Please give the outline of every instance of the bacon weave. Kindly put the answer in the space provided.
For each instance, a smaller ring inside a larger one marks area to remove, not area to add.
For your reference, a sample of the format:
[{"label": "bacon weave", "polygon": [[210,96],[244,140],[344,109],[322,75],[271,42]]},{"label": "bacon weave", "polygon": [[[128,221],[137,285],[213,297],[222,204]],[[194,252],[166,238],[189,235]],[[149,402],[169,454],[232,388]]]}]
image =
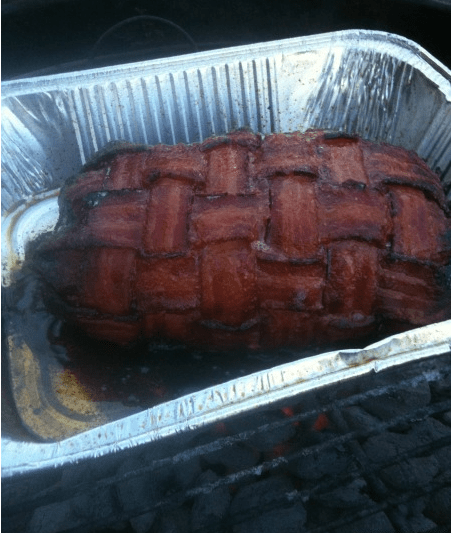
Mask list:
[{"label": "bacon weave", "polygon": [[38,247],[39,270],[70,308],[68,316],[93,336],[125,344],[142,336],[208,346],[300,346],[349,338],[373,331],[379,323],[390,322],[404,328],[435,322],[451,316],[450,296],[445,274],[450,258],[450,222],[446,215],[445,197],[439,179],[418,156],[401,148],[318,131],[261,136],[241,131],[193,145],[129,147],[104,155],[85,167],[84,172],[66,184],[61,194],[61,222],[58,229]]}]

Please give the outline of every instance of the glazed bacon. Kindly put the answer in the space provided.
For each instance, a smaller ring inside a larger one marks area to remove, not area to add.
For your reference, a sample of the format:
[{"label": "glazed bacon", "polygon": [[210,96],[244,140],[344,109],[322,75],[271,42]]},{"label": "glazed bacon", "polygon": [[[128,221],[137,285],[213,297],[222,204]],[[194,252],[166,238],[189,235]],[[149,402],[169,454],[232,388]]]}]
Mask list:
[{"label": "glazed bacon", "polygon": [[67,183],[60,194],[60,225],[38,246],[36,262],[43,277],[66,304],[66,317],[80,326],[91,336],[125,344],[142,337],[205,346],[277,347],[283,345],[302,346],[364,336],[386,322],[404,329],[440,321],[451,316],[450,296],[446,278],[450,263],[449,222],[440,180],[413,151],[320,131],[260,136],[243,130],[192,145],[142,147],[130,145],[104,152],[84,168],[81,174]]}]

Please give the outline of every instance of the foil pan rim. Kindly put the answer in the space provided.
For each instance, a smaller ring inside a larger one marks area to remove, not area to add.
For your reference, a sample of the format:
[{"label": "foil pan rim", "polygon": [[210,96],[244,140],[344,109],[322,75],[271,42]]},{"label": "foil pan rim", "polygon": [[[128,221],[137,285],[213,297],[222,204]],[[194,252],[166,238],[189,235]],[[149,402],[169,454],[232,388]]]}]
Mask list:
[{"label": "foil pan rim", "polygon": [[[265,56],[270,52],[292,53],[298,51],[300,53],[316,49],[320,46],[336,46],[356,41],[364,47],[365,40],[375,46],[391,44],[403,49],[410,58],[402,58],[416,68],[421,62],[421,68],[440,89],[445,95],[448,101],[451,101],[451,70],[433,56],[425,49],[412,40],[397,34],[377,30],[351,29],[292,38],[238,46],[187,54],[179,56],[97,68],[72,72],[12,80],[2,82],[2,99],[20,95],[35,90],[36,85],[41,85],[49,91],[60,87],[62,82],[76,86],[81,81],[86,82],[86,74],[92,79],[92,83],[100,83],[105,78],[112,79],[120,76],[125,70],[131,75],[136,74],[143,70],[164,73],[189,64],[196,67],[208,66],[214,61],[233,56],[236,61],[244,58]],[[443,84],[444,78],[449,82],[449,86]],[[284,47],[277,50],[277,46]]]},{"label": "foil pan rim", "polygon": [[[61,441],[53,443],[18,442],[2,437],[2,477],[6,478],[35,471],[44,468],[55,467],[116,452],[152,442],[213,423],[230,414],[240,414],[254,408],[269,405],[301,393],[372,372],[379,372],[387,368],[446,353],[451,349],[451,320],[442,322],[394,335],[360,350],[338,350],[303,359],[251,374],[240,380],[234,380],[190,394],[130,416],[125,419],[105,424]],[[246,393],[246,382],[251,391]],[[130,428],[136,429],[131,437]]]}]

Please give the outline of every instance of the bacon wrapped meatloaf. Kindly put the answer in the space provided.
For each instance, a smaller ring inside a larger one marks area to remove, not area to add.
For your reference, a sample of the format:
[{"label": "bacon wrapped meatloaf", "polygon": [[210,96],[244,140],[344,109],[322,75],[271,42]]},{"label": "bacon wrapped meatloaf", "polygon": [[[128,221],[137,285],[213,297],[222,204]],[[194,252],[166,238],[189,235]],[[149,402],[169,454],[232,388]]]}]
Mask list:
[{"label": "bacon wrapped meatloaf", "polygon": [[404,329],[438,321],[451,317],[449,277],[451,227],[440,180],[417,155],[398,147],[364,141],[359,138],[318,131],[260,136],[243,130],[190,145],[144,147],[125,144],[100,154],[62,188],[60,199],[60,219],[55,231],[43,238],[34,251],[33,262],[48,285],[64,303],[64,316],[94,337],[124,344],[143,337],[213,347],[245,346],[250,347],[304,346],[366,335],[386,322]]}]

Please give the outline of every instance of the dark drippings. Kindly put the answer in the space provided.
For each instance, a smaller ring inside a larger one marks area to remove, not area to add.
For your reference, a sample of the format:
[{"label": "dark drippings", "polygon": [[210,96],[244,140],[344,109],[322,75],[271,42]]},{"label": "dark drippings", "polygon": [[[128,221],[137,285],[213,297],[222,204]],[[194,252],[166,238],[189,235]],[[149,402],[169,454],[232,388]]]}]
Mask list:
[{"label": "dark drippings", "polygon": [[[137,342],[126,347],[88,337],[82,330],[50,312],[46,300],[47,295],[45,284],[32,273],[26,273],[10,288],[5,291],[5,311],[4,316],[6,331],[28,345],[44,372],[46,368],[58,367],[63,375],[69,376],[81,385],[92,402],[115,405],[116,409],[109,415],[114,419],[178,398],[185,395],[279,365],[335,349],[350,348],[361,348],[386,336],[389,332],[385,329],[367,338],[300,350],[292,348],[280,348],[272,350],[230,349],[226,350],[197,348],[155,340]],[[118,404],[123,406],[123,410],[117,408]]]}]

